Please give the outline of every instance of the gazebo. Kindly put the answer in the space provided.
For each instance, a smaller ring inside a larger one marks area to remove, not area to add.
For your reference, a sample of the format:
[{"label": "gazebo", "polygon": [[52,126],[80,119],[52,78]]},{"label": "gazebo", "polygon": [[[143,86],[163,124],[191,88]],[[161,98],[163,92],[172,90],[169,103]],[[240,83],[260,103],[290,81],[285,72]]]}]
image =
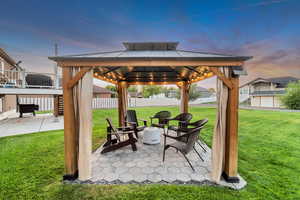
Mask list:
[{"label": "gazebo", "polygon": [[194,83],[216,75],[217,77],[217,93],[218,105],[216,122],[214,132],[212,148],[212,180],[218,182],[222,174],[227,182],[239,182],[237,170],[238,156],[238,123],[239,87],[239,76],[246,74],[243,65],[245,61],[251,58],[247,56],[239,56],[180,50],[177,47],[179,42],[124,42],[125,50],[65,56],[48,57],[62,67],[63,79],[64,119],[65,172],[64,179],[70,180],[78,178],[81,180],[88,180],[91,176],[91,158],[92,150],[91,146],[92,134],[92,109],[91,105],[92,99],[93,77],[116,85],[118,94],[118,103],[119,125],[124,125],[125,115],[127,108],[127,88],[131,85],[156,85],[175,84],[180,88],[181,94],[180,112],[188,112],[188,94],[190,85]]}]

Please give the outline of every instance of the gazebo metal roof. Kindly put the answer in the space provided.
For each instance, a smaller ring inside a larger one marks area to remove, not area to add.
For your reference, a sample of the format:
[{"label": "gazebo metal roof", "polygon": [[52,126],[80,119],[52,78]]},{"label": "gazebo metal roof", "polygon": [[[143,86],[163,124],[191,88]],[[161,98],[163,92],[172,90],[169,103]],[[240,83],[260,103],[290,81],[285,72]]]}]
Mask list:
[{"label": "gazebo metal roof", "polygon": [[[240,61],[242,62],[251,58],[248,56],[238,56],[212,53],[178,50],[177,48],[178,42],[124,42],[125,50],[106,52],[102,52],[54,57],[50,57],[50,59],[58,62],[62,61],[85,62],[93,62],[118,61],[122,62],[129,61],[137,61],[141,60],[146,61],[223,61]],[[170,84],[183,81],[195,82],[212,76],[213,74],[207,66],[152,66],[130,66],[126,65],[124,66],[120,64],[120,66],[103,66],[94,68],[94,73],[95,77],[109,82],[115,83],[119,81],[125,81],[129,84]],[[233,66],[234,72],[240,75],[246,73],[241,66]]]}]

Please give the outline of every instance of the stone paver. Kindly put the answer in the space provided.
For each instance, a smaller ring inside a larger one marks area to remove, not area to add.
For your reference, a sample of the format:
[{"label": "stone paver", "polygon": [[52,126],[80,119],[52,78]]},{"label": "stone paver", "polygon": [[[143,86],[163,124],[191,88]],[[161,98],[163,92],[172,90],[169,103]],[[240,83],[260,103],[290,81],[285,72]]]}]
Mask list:
[{"label": "stone paver", "polygon": [[[195,169],[195,171],[192,170],[189,165],[181,154],[176,152],[173,148],[166,151],[166,158],[164,162],[162,162],[163,144],[157,145],[146,145],[142,144],[142,134],[137,144],[137,151],[133,152],[130,146],[111,152],[104,154],[100,154],[101,148],[92,154],[92,175],[91,182],[104,181],[107,183],[118,181],[121,183],[129,183],[133,182],[144,183],[158,183],[162,182],[171,183],[198,183],[200,184],[210,182],[211,162],[211,151],[208,146],[204,145],[206,152],[196,143],[196,148],[203,158],[204,162],[200,160],[198,156],[195,152],[191,152],[187,155]],[[230,187],[234,189],[242,189],[247,183],[240,177],[241,181],[237,184],[228,183],[223,180],[220,181],[219,185]],[[169,139],[167,142],[171,142]]]}]

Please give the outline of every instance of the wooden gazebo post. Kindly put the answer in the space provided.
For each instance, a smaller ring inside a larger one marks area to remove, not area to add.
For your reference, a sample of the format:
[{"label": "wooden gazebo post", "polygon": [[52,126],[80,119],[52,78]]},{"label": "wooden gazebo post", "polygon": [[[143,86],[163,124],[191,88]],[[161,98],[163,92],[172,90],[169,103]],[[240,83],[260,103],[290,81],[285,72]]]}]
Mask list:
[{"label": "wooden gazebo post", "polygon": [[180,112],[183,113],[187,113],[188,111],[189,94],[189,90],[190,84],[186,81],[184,81],[179,85],[181,97]]},{"label": "wooden gazebo post", "polygon": [[64,175],[64,179],[73,179],[77,178],[78,172],[78,137],[76,129],[75,116],[74,108],[73,93],[73,89],[68,87],[68,83],[72,78],[72,73],[71,71],[72,67],[63,67],[62,71],[63,77],[63,88],[64,110],[64,140],[65,146],[64,144],[65,150],[65,170],[66,174]]},{"label": "wooden gazebo post", "polygon": [[230,90],[229,88],[226,116],[226,134],[225,161],[225,165],[224,172],[223,174],[226,180],[230,182],[238,182],[239,180],[237,176],[238,160],[238,118],[239,96],[239,76],[233,74],[233,70],[229,68],[229,79],[232,84],[232,88]]},{"label": "wooden gazebo post", "polygon": [[118,101],[118,108],[119,122],[119,126],[125,126],[125,117],[127,108],[128,100],[128,95],[127,91],[128,85],[126,81],[120,81],[117,83]]}]

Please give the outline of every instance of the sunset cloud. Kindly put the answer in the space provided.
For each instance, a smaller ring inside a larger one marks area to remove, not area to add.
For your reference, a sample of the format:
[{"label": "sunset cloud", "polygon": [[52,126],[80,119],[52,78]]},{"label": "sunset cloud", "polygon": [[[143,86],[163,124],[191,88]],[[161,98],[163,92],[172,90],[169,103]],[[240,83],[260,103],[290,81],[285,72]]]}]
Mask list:
[{"label": "sunset cloud", "polygon": [[[4,48],[17,60],[23,60],[22,65],[29,70],[46,71],[52,71],[53,63],[46,58],[53,54],[54,43],[58,43],[59,49],[59,55],[118,50],[123,49],[121,43],[125,41],[180,41],[179,49],[194,50],[239,55],[248,55],[254,58],[244,65],[250,75],[240,78],[242,82],[258,77],[270,77],[286,75],[300,77],[300,41],[299,37],[300,33],[299,21],[300,15],[300,2],[296,0],[260,0],[230,1],[207,2],[191,1],[137,1],[133,3],[123,3],[125,1],[84,3],[57,1],[59,0],[34,2],[30,1],[7,1],[1,5],[2,9],[0,13],[0,46]],[[212,84],[215,79],[210,79],[202,84]],[[11,15],[11,8],[15,9]]]}]

